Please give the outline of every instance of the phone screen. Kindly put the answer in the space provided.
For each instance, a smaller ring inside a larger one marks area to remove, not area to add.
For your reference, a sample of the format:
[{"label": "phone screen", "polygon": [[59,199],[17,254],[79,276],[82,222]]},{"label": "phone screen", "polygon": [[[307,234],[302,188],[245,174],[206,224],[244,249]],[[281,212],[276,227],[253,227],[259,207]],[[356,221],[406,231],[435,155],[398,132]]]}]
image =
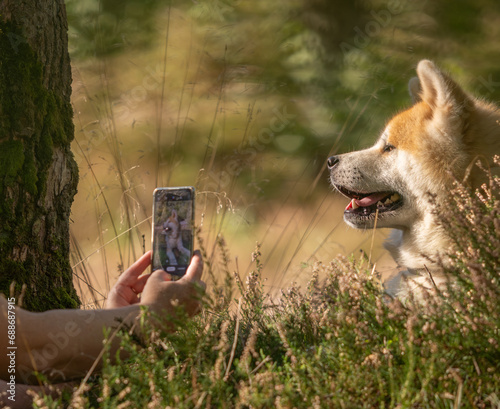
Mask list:
[{"label": "phone screen", "polygon": [[153,206],[152,259],[152,271],[161,269],[174,276],[180,277],[184,275],[190,262],[193,251],[193,230],[194,208],[194,187],[181,187],[179,188],[158,188],[154,191]]}]

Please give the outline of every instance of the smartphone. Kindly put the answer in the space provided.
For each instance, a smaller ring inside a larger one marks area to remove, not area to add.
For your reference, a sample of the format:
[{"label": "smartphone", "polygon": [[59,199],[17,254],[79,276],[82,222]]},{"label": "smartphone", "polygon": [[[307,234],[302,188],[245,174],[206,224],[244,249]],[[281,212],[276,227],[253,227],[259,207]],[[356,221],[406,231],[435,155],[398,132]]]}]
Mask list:
[{"label": "smartphone", "polygon": [[165,271],[171,275],[173,279],[180,278],[185,274],[193,254],[194,201],[195,193],[194,187],[166,187],[154,189],[153,197],[152,253],[152,271],[160,269]]}]

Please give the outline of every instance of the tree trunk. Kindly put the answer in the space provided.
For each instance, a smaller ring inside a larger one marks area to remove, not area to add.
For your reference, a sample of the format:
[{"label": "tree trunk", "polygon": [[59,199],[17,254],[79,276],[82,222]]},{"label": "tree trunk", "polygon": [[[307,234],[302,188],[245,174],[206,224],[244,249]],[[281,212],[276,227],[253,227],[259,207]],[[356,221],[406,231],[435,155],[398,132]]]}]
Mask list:
[{"label": "tree trunk", "polygon": [[71,203],[76,192],[78,170],[70,149],[74,133],[70,100],[71,90],[71,71],[68,51],[66,10],[63,0],[0,0],[0,291],[8,296],[11,283],[15,280],[17,295],[24,283],[27,287],[22,306],[33,311],[42,311],[47,309],[79,307],[79,300],[72,282],[72,273],[69,261],[69,220]]}]

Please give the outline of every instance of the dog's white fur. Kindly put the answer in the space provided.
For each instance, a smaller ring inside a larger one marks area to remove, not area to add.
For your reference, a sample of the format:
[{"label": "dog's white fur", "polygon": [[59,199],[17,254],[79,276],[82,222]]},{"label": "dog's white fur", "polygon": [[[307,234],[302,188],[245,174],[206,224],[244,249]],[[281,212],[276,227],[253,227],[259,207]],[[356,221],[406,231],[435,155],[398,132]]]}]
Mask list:
[{"label": "dog's white fur", "polygon": [[[401,297],[405,297],[417,288],[439,286],[447,281],[436,261],[450,250],[450,241],[445,231],[439,227],[429,199],[431,194],[438,203],[445,202],[449,194],[454,178],[462,181],[465,177],[472,188],[479,188],[485,181],[485,173],[472,164],[479,160],[494,173],[499,173],[498,166],[493,162],[493,157],[500,154],[500,112],[497,107],[470,96],[430,61],[424,60],[417,65],[417,77],[409,81],[409,91],[415,105],[391,118],[376,144],[371,148],[330,158],[329,163],[332,184],[347,195],[354,192],[364,195],[375,192],[397,192],[402,198],[402,205],[393,211],[378,213],[376,227],[389,227],[395,229],[386,246],[398,264],[406,269],[386,284],[387,293]],[[346,210],[344,217],[347,223],[353,227],[365,229],[373,228],[375,223],[375,211],[366,217],[354,214]]]}]

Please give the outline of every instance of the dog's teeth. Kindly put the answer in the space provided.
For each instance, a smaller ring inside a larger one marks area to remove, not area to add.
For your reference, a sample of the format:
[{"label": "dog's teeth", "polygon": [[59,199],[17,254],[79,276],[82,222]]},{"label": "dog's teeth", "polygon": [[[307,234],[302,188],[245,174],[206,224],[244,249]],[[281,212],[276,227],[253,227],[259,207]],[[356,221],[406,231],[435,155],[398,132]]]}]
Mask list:
[{"label": "dog's teeth", "polygon": [[381,208],[385,206],[384,205],[381,201],[378,201],[377,204],[377,208]]},{"label": "dog's teeth", "polygon": [[356,204],[356,203],[355,199],[352,199],[351,204],[353,209],[356,209],[360,207]]},{"label": "dog's teeth", "polygon": [[389,198],[387,198],[384,203],[385,205],[389,205],[393,203],[391,199]]},{"label": "dog's teeth", "polygon": [[400,195],[397,193],[396,193],[394,194],[390,197],[390,200],[393,202],[395,202],[400,199]]}]

